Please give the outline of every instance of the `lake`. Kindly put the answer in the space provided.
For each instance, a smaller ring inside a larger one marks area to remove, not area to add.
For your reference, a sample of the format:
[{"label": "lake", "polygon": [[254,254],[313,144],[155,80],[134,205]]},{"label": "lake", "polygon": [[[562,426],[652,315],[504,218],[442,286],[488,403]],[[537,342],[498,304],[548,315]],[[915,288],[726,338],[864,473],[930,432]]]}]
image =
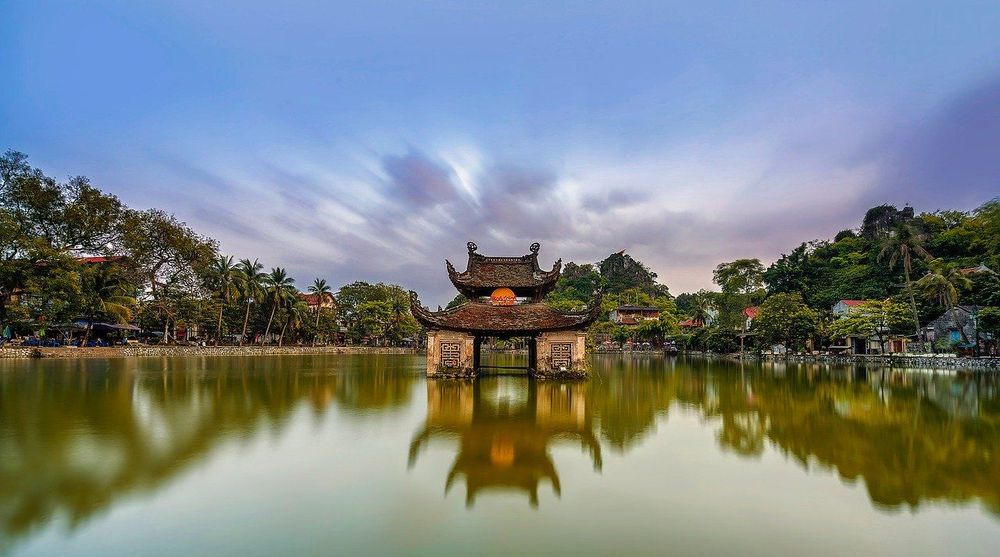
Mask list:
[{"label": "lake", "polygon": [[302,356],[0,361],[0,553],[19,556],[252,555],[746,555],[802,554],[995,555],[1000,544],[1000,381],[997,376],[811,365],[747,364],[654,356],[593,356],[594,375],[586,382],[537,382],[518,375],[487,376],[476,381],[426,380],[421,355]]}]

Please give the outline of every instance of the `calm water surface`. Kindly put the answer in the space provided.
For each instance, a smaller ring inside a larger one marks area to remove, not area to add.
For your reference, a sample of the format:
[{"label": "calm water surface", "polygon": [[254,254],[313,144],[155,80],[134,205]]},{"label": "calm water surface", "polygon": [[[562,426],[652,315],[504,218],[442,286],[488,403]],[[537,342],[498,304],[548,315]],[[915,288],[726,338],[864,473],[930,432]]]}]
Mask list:
[{"label": "calm water surface", "polygon": [[286,356],[280,357],[14,361],[0,362],[0,554],[113,556],[156,555],[520,555],[803,554],[996,555],[1000,544],[1000,390],[996,377],[817,366],[744,365],[655,357],[594,357],[595,377],[586,383],[535,382],[519,376],[493,376],[474,382],[425,380],[421,356]]}]

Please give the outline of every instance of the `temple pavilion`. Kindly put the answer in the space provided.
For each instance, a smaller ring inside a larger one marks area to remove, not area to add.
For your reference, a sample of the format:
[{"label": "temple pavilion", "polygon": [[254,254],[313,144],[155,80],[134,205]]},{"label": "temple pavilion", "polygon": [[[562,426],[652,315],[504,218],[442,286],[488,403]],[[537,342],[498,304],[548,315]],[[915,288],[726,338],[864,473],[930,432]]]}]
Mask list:
[{"label": "temple pavilion", "polygon": [[582,376],[586,374],[586,329],[600,314],[600,295],[584,311],[566,312],[556,310],[541,302],[544,296],[554,288],[560,276],[561,260],[557,261],[549,271],[541,269],[538,262],[539,243],[532,244],[528,255],[509,257],[486,256],[478,253],[476,244],[469,241],[467,269],[459,273],[450,262],[446,261],[449,279],[467,301],[454,308],[432,312],[421,305],[415,292],[410,291],[412,315],[428,329],[427,354],[427,373],[431,376],[474,376],[481,368],[480,350],[483,339],[488,337],[503,338],[526,337],[528,341],[528,372],[542,376]]}]

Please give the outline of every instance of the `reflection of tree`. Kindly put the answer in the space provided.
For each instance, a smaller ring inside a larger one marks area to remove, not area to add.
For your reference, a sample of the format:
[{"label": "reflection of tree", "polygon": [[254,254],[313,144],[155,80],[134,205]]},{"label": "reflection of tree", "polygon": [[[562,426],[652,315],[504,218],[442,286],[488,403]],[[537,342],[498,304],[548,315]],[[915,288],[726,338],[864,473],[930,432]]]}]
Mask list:
[{"label": "reflection of tree", "polygon": [[664,371],[664,359],[658,358],[640,357],[625,359],[596,356],[593,362],[593,378],[590,383],[589,405],[600,420],[600,436],[618,451],[625,451],[640,442],[651,430],[658,415],[665,415],[678,389],[678,375]]},{"label": "reflection of tree", "polygon": [[141,359],[145,371],[133,372],[137,360],[54,360],[35,363],[30,370],[0,372],[0,540],[12,541],[60,515],[73,529],[126,494],[155,490],[184,470],[203,459],[223,442],[244,440],[264,428],[281,428],[300,404],[321,415],[332,402],[350,409],[393,407],[407,402],[416,376],[396,371],[403,360],[347,358],[304,358],[285,356],[277,358]]},{"label": "reflection of tree", "polygon": [[[582,383],[557,383],[537,382],[519,378],[485,378],[475,382],[427,381],[428,413],[425,425],[416,435],[411,443],[409,459],[411,467],[422,449],[432,438],[458,438],[458,453],[446,479],[446,493],[459,476],[464,477],[466,485],[466,503],[471,507],[477,494],[489,490],[510,490],[526,492],[533,507],[538,505],[538,486],[540,481],[547,480],[557,495],[561,493],[560,481],[549,451],[551,445],[561,440],[576,440],[590,455],[596,469],[600,470],[602,462],[600,445],[593,433],[593,419],[586,405],[588,384]],[[515,384],[521,388],[507,389]]]},{"label": "reflection of tree", "polygon": [[681,385],[698,389],[694,392],[680,392],[678,398],[701,399],[708,388],[717,391],[717,405],[698,407],[706,417],[721,419],[719,438],[721,446],[747,456],[762,453],[765,440],[807,468],[816,463],[835,468],[843,479],[863,479],[873,502],[887,508],[914,507],[927,500],[961,502],[978,497],[995,513],[1000,513],[1000,459],[995,448],[1000,447],[1000,411],[996,397],[996,379],[937,376],[895,372],[822,372],[806,366],[789,369],[708,375],[706,385],[681,380]]}]

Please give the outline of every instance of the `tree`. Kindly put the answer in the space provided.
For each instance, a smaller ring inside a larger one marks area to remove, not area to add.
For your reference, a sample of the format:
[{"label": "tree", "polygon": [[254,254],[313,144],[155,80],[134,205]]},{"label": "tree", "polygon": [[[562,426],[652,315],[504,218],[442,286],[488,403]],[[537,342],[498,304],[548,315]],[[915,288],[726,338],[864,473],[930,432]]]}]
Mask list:
[{"label": "tree", "polygon": [[734,293],[742,295],[747,304],[751,304],[755,297],[761,293],[763,286],[764,267],[759,259],[739,259],[732,262],[719,264],[713,272],[713,281],[722,288],[724,293]]},{"label": "tree", "polygon": [[219,306],[215,344],[217,347],[221,340],[223,332],[223,313],[225,306],[234,299],[238,291],[239,273],[237,266],[233,264],[233,256],[218,255],[210,270],[210,277],[212,289],[219,300]]},{"label": "tree", "polygon": [[897,209],[895,206],[886,204],[869,209],[864,217],[861,229],[861,236],[869,240],[876,241],[880,241],[892,234],[894,228],[906,223],[913,218],[913,212],[912,208],[906,207],[902,210]]},{"label": "tree", "polygon": [[97,316],[107,316],[122,324],[127,323],[131,320],[134,308],[138,305],[136,299],[128,294],[128,288],[110,265],[103,264],[91,266],[83,270],[82,275],[84,298],[82,306],[87,318],[87,324],[83,339],[84,346],[89,339]]},{"label": "tree", "polygon": [[977,318],[977,326],[980,331],[988,333],[991,337],[993,342],[994,354],[1000,344],[1000,307],[991,306],[980,309]]},{"label": "tree", "polygon": [[954,309],[958,304],[960,290],[970,288],[973,282],[954,265],[947,263],[940,259],[936,259],[930,262],[930,270],[917,283],[917,287],[921,289],[926,299],[934,301],[951,313],[954,327],[959,331],[964,341],[969,342],[963,328],[959,327],[956,313]]},{"label": "tree", "polygon": [[251,305],[255,299],[260,300],[264,296],[263,282],[264,276],[263,272],[264,266],[256,259],[252,262],[248,259],[242,259],[239,264],[238,287],[240,296],[246,307],[242,330],[239,342],[240,346],[242,346],[246,337],[250,313]]},{"label": "tree", "polygon": [[[645,265],[635,260],[631,256],[624,254],[624,250],[609,256],[599,263],[600,278],[605,291],[609,293],[619,293],[636,287],[651,296],[670,295],[666,288],[656,282],[657,275]],[[585,276],[582,282],[592,282],[595,278]],[[585,271],[581,270],[581,275],[589,275]]]},{"label": "tree", "polygon": [[[924,247],[927,237],[908,222],[903,221],[895,225],[890,232],[884,235],[878,256],[879,260],[888,257],[888,265],[890,269],[901,263],[904,271],[905,287],[909,298],[917,340],[923,338],[911,279],[913,258],[914,255],[929,260],[930,255]],[[878,226],[872,225],[873,230],[880,230]]]},{"label": "tree", "polygon": [[858,306],[847,315],[830,323],[827,333],[831,339],[854,337],[862,337],[867,339],[873,336],[878,338],[882,355],[886,353],[886,339],[887,335],[900,329],[908,320],[908,308],[904,305],[888,299],[866,301]]},{"label": "tree", "polygon": [[789,349],[800,345],[816,331],[818,319],[816,313],[803,303],[800,295],[796,293],[780,293],[770,297],[761,304],[759,312],[753,323],[753,331],[757,333],[761,341],[769,344],[782,343]]},{"label": "tree", "polygon": [[199,298],[204,296],[202,276],[206,275],[217,253],[215,241],[199,235],[175,217],[162,211],[152,209],[145,211],[129,211],[123,220],[124,231],[119,251],[127,260],[134,275],[130,282],[150,287],[148,292],[164,321],[164,343],[168,340],[169,323],[177,320],[177,311],[187,298]]},{"label": "tree", "polygon": [[287,290],[284,294],[286,311],[287,315],[279,335],[278,346],[282,346],[286,331],[290,326],[292,330],[299,330],[308,319],[310,312],[308,305],[298,297],[297,293],[293,290]]},{"label": "tree", "polygon": [[264,277],[265,300],[271,304],[271,310],[263,337],[261,339],[261,346],[265,343],[271,328],[275,313],[279,307],[286,307],[291,297],[288,295],[294,291],[294,279],[288,277],[284,268],[278,267],[274,267],[271,272]]},{"label": "tree", "polygon": [[713,298],[713,293],[705,290],[701,290],[691,296],[691,308],[690,318],[694,321],[703,324],[707,324],[711,321],[713,313],[716,313],[715,302]]},{"label": "tree", "polygon": [[323,303],[329,296],[332,300],[332,290],[325,279],[315,278],[313,283],[308,288],[308,292],[317,298],[317,304],[315,324],[316,331],[313,337],[312,345],[316,347],[319,326],[320,316],[322,309]]}]

